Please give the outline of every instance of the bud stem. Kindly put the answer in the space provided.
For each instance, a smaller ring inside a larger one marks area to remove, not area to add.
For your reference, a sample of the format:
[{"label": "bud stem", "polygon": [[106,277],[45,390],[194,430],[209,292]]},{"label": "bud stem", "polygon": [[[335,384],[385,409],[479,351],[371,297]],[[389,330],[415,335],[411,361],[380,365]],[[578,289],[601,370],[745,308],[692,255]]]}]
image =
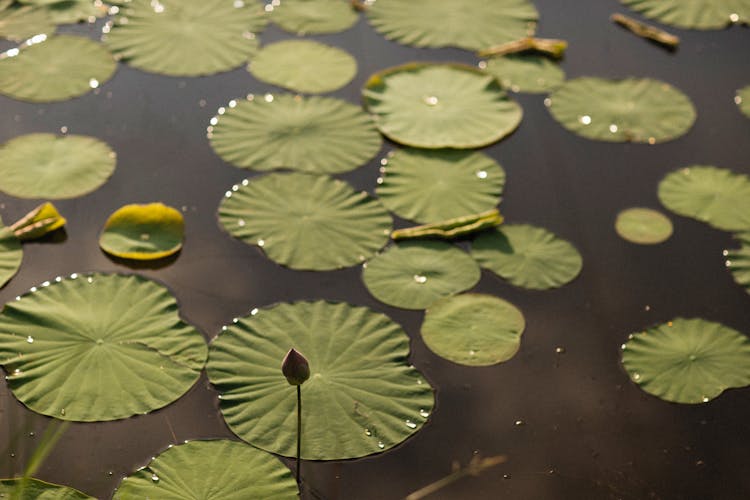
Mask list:
[{"label": "bud stem", "polygon": [[296,385],[297,393],[297,444],[296,467],[296,480],[301,492],[301,444],[302,422],[302,410],[301,389],[301,385]]}]

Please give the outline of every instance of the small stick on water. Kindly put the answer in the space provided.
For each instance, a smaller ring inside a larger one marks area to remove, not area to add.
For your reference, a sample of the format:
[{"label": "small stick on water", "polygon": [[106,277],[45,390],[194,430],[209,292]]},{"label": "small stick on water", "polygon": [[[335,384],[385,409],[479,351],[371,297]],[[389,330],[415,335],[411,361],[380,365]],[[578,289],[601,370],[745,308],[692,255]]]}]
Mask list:
[{"label": "small stick on water", "polygon": [[482,213],[469,215],[446,220],[440,222],[396,230],[391,233],[391,237],[394,241],[406,239],[432,237],[446,239],[450,239],[479,231],[483,229],[500,225],[504,219],[497,209],[493,209]]},{"label": "small stick on water", "polygon": [[500,56],[522,52],[531,51],[540,52],[553,58],[558,59],[562,58],[568,45],[567,41],[559,39],[546,39],[530,37],[526,37],[513,41],[490,47],[477,52],[477,56],[481,57]]},{"label": "small stick on water", "polygon": [[507,457],[502,455],[484,458],[479,455],[475,455],[464,469],[461,469],[459,464],[455,462],[452,467],[452,473],[408,495],[404,500],[420,500],[432,494],[466,476],[478,476],[485,470],[503,463],[507,461]]},{"label": "small stick on water", "polygon": [[655,42],[671,50],[675,50],[679,46],[680,38],[656,27],[639,21],[619,13],[615,13],[611,15],[610,20],[623,27],[638,36]]},{"label": "small stick on water", "polygon": [[309,363],[304,356],[292,348],[286,354],[282,363],[282,372],[290,385],[296,386],[297,402],[297,438],[296,461],[296,478],[297,484],[301,489],[301,445],[302,423],[302,411],[301,386],[305,381],[309,379],[310,373]]}]

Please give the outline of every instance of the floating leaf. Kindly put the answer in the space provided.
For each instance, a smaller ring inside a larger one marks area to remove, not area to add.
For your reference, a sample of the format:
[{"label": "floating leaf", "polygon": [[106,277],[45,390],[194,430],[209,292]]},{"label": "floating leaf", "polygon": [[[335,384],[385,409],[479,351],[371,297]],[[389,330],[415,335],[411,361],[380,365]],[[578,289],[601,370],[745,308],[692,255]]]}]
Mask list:
[{"label": "floating leaf", "polygon": [[746,116],[750,118],[750,84],[738,90],[735,98],[735,102],[739,108],[742,113]]},{"label": "floating leaf", "polygon": [[423,225],[394,230],[391,234],[391,238],[395,241],[408,239],[433,238],[452,239],[478,232],[488,228],[495,227],[503,223],[504,219],[497,208],[488,211],[476,214],[472,214]]},{"label": "floating leaf", "polygon": [[381,452],[399,444],[421,428],[432,410],[434,399],[433,391],[417,370],[408,364],[409,339],[401,328],[384,315],[363,307],[319,301],[281,304],[265,309],[255,310],[248,316],[238,319],[212,342],[207,369],[210,380],[221,394],[220,407],[227,423],[236,435],[257,447],[285,456],[294,456],[296,452],[296,388],[289,385],[279,368],[279,361],[291,347],[303,353],[309,361],[312,377],[301,386],[303,405],[310,410],[302,413],[302,458],[316,460],[336,460],[359,457]]},{"label": "floating leaf", "polygon": [[750,231],[750,178],[742,174],[736,174],[726,169],[722,169],[711,166],[691,166],[670,173],[659,183],[658,194],[661,203],[668,209],[680,215],[694,218],[721,230],[734,231]]},{"label": "floating leaf", "polygon": [[370,117],[358,107],[338,99],[323,97],[304,97],[287,94],[269,95],[240,102],[226,110],[225,114],[215,117],[209,130],[210,143],[216,153],[226,161],[238,167],[260,170],[269,170],[283,167],[312,173],[339,173],[353,170],[375,156],[380,149],[382,141]]},{"label": "floating leaf", "polygon": [[364,192],[356,192],[345,182],[328,177],[297,173],[276,173],[246,181],[227,192],[219,208],[219,219],[223,227],[231,234],[249,244],[261,246],[268,257],[278,263],[294,269],[315,270],[329,270],[351,266],[367,259],[386,244],[392,223],[390,216],[378,201]]},{"label": "floating leaf", "polygon": [[656,244],[664,242],[672,235],[673,229],[671,221],[662,213],[652,209],[646,208],[635,207],[621,211],[617,216],[615,223],[615,229],[618,235],[627,241],[638,244]]},{"label": "floating leaf", "polygon": [[547,289],[561,286],[575,279],[582,269],[582,258],[574,246],[545,229],[528,225],[504,225],[500,228],[480,234],[472,244],[472,255],[481,265],[517,286],[532,289]]},{"label": "floating leaf", "polygon": [[146,467],[123,479],[114,495],[113,500],[146,499],[175,500],[194,499],[215,500],[278,499],[297,499],[299,494],[297,486],[289,470],[276,457],[240,442],[223,440],[210,441],[194,441],[169,448],[151,461]]},{"label": "floating leaf", "polygon": [[148,204],[132,204],[124,206],[115,211],[107,220],[99,240],[100,247],[106,252],[120,258],[139,260],[152,260],[167,257],[176,253],[181,249],[184,236],[184,220],[182,215],[178,210],[160,203],[150,203]]},{"label": "floating leaf", "polygon": [[732,23],[748,23],[750,19],[750,0],[619,0],[625,5],[648,18],[656,20],[662,23],[682,28],[707,30],[714,29],[721,29]]},{"label": "floating leaf", "polygon": [[489,46],[522,38],[534,34],[538,12],[532,3],[527,0],[464,0],[460,1],[450,0],[378,0],[367,8],[367,16],[374,29],[390,40],[419,47],[440,47],[453,46],[470,50],[478,50]]},{"label": "floating leaf", "polygon": [[183,395],[198,379],[206,357],[206,346],[200,333],[179,319],[176,301],[165,287],[140,276],[110,275],[94,273],[46,282],[19,299],[6,304],[0,318],[0,362],[8,373],[7,382],[14,395],[33,411],[65,420],[84,421],[102,421],[119,419],[161,408]]},{"label": "floating leaf", "polygon": [[403,149],[395,152],[386,160],[388,164],[381,169],[384,174],[381,182],[377,188],[377,194],[386,207],[401,217],[419,222],[434,222],[491,209],[498,204],[505,182],[505,172],[493,159],[483,153],[471,151]]},{"label": "floating leaf", "polygon": [[301,35],[305,35],[335,33],[347,30],[356,24],[359,16],[347,0],[285,0],[277,5],[273,5],[270,16],[273,22],[286,31]]},{"label": "floating leaf", "polygon": [[726,258],[725,265],[731,271],[734,281],[745,289],[750,294],[750,233],[746,233],[737,236],[741,243],[741,247],[737,249],[723,251]]},{"label": "floating leaf", "polygon": [[437,241],[419,241],[395,245],[368,261],[363,271],[363,281],[370,293],[384,303],[406,309],[425,309],[438,299],[464,291],[476,285],[481,275],[479,267],[471,257],[459,248],[451,244]]},{"label": "floating leaf", "polygon": [[197,76],[213,74],[230,70],[244,64],[259,46],[255,35],[266,25],[266,19],[259,4],[255,1],[209,0],[134,0],[121,8],[105,41],[115,55],[134,67],[146,71],[173,76]]},{"label": "floating leaf", "polygon": [[382,133],[394,141],[410,146],[426,148],[474,148],[488,145],[506,136],[516,129],[521,120],[522,112],[520,106],[508,98],[495,78],[475,68],[456,64],[411,63],[386,70],[370,77],[363,91],[366,108],[375,116],[376,124]]},{"label": "floating leaf", "polygon": [[23,41],[35,35],[44,33],[49,34],[55,32],[55,26],[49,15],[44,9],[40,9],[28,6],[21,6],[19,7],[9,7],[4,9],[0,7],[0,38],[6,38],[13,41]]},{"label": "floating leaf", "polygon": [[83,95],[110,79],[116,69],[116,63],[112,56],[102,45],[87,38],[68,35],[59,35],[46,38],[40,34],[42,40],[18,49],[11,49],[0,55],[0,93],[19,100],[34,102],[49,102],[60,101]]},{"label": "floating leaf", "polygon": [[47,4],[46,9],[52,20],[58,24],[68,24],[91,20],[97,18],[101,18],[107,14],[107,7],[101,2],[97,2],[93,0],[62,0]]},{"label": "floating leaf", "polygon": [[348,53],[340,49],[309,40],[286,40],[265,46],[258,52],[249,65],[249,69],[255,78],[264,82],[297,91],[308,93],[321,93],[333,91],[344,86],[353,79],[357,71],[357,61]]},{"label": "floating leaf", "polygon": [[559,65],[548,57],[536,54],[512,54],[501,57],[495,57],[486,61],[485,71],[496,77],[504,88],[514,92],[547,93],[554,90],[563,84],[566,75]]},{"label": "floating leaf", "polygon": [[14,235],[21,241],[28,241],[40,238],[60,228],[64,227],[67,221],[58,211],[52,203],[47,202],[38,206],[10,227]]},{"label": "floating leaf", "polygon": [[610,80],[592,77],[582,77],[567,82],[552,95],[547,102],[553,117],[565,128],[586,138],[613,142],[639,142],[653,144],[674,139],[686,133],[694,123],[696,116],[695,108],[687,96],[667,83],[658,80],[629,78],[621,80]]},{"label": "floating leaf", "polygon": [[20,241],[13,233],[12,229],[4,226],[0,219],[0,287],[4,286],[17,272],[21,265],[23,257],[23,252]]},{"label": "floating leaf", "polygon": [[718,396],[726,389],[750,385],[750,340],[739,332],[722,324],[701,319],[677,318],[667,323],[659,325],[631,336],[627,343],[623,345],[622,362],[631,379],[645,391],[666,401],[690,404],[704,403]]},{"label": "floating leaf", "polygon": [[91,497],[71,487],[49,483],[33,478],[16,478],[14,479],[0,479],[0,498],[6,497],[10,500],[95,500]]},{"label": "floating leaf", "polygon": [[116,161],[116,154],[107,144],[93,137],[74,135],[59,136],[39,133],[20,136],[9,141],[0,148],[0,190],[17,197],[57,199],[72,198],[91,192],[103,184],[114,172]]},{"label": "floating leaf", "polygon": [[421,331],[421,335],[427,347],[439,356],[459,364],[471,366],[486,366],[506,361],[513,357],[520,347],[521,337],[525,327],[525,320],[521,311],[507,301],[490,295],[464,294],[439,300],[427,309]]}]

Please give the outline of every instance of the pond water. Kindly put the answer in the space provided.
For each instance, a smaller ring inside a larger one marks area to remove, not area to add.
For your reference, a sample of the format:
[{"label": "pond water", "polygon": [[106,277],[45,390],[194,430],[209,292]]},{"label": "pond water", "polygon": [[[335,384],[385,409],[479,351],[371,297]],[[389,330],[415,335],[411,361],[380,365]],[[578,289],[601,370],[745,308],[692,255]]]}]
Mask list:
[{"label": "pond water", "polygon": [[[397,499],[449,473],[454,460],[465,463],[475,455],[506,455],[509,461],[474,478],[463,479],[431,497],[436,499],[695,498],[750,498],[749,449],[750,388],[731,390],[705,405],[674,405],[652,397],[630,382],[619,362],[621,345],[630,333],[677,316],[707,318],[750,335],[750,296],[727,273],[721,251],[735,245],[730,235],[690,219],[670,215],[676,228],[671,240],[657,246],[637,246],[621,240],[612,228],[617,212],[629,206],[659,207],[655,186],[670,170],[693,164],[711,164],[750,175],[750,122],[733,104],[735,90],[750,83],[750,31],[742,27],[706,32],[671,30],[683,38],[679,50],[673,54],[621,30],[608,20],[610,13],[625,11],[616,0],[534,1],[541,14],[539,36],[566,38],[570,44],[563,66],[569,78],[586,75],[609,77],[646,76],[668,81],[689,95],[699,112],[695,126],[681,139],[653,146],[594,142],[572,135],[552,120],[540,95],[515,95],[524,110],[524,120],[515,134],[485,150],[506,168],[507,182],[501,208],[508,221],[541,225],[575,244],[585,259],[580,278],[557,290],[538,292],[515,288],[485,270],[474,291],[498,295],[522,309],[528,322],[519,353],[507,363],[485,368],[462,367],[436,357],[418,337],[423,312],[391,308],[373,299],[362,285],[360,267],[331,272],[299,272],[280,267],[218,227],[216,209],[227,187],[253,174],[222,162],[209,147],[205,129],[218,107],[247,94],[279,91],[253,79],[243,68],[207,78],[173,78],[147,74],[121,65],[113,79],[86,96],[62,103],[42,105],[23,103],[0,96],[0,143],[26,132],[60,132],[98,136],[118,151],[118,166],[111,180],[90,195],[55,203],[68,220],[66,236],[26,245],[21,271],[0,293],[3,303],[51,277],[90,270],[128,272],[133,269],[108,258],[98,249],[98,233],[109,214],[124,204],[160,201],[183,210],[187,231],[183,252],[160,268],[142,267],[136,271],[165,283],[176,294],[183,316],[211,339],[227,321],[259,306],[301,299],[337,299],[383,311],[403,326],[412,339],[412,361],[437,389],[437,405],[427,425],[412,438],[388,453],[352,461],[304,464],[307,499]],[[39,471],[38,478],[75,487],[100,498],[108,498],[120,480],[171,444],[202,438],[233,437],[220,416],[216,394],[204,375],[186,396],[162,410],[122,421],[72,425]],[[362,20],[346,33],[311,37],[346,49],[356,56],[360,69],[353,83],[332,94],[359,103],[361,86],[371,73],[410,60],[478,62],[470,52],[450,49],[424,50],[404,47],[384,40]],[[0,381],[0,450],[9,449],[0,459],[0,477],[21,472],[49,420],[23,408]],[[373,192],[381,157],[394,146],[387,143],[376,160],[340,178]],[[17,220],[38,203],[0,195],[0,211],[6,221]],[[270,25],[260,38],[265,43],[292,37]],[[98,37],[102,23],[64,29]]]}]

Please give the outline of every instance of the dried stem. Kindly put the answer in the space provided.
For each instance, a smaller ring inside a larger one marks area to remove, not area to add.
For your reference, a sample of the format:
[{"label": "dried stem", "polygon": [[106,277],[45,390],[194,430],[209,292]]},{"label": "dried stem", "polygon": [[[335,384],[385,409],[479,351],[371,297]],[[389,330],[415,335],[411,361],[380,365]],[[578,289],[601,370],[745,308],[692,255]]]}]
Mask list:
[{"label": "dried stem", "polygon": [[639,21],[619,13],[615,13],[611,15],[610,20],[623,27],[640,37],[653,41],[666,47],[672,50],[676,49],[679,45],[680,41],[678,37],[656,27]]},{"label": "dried stem", "polygon": [[489,211],[451,219],[435,223],[396,230],[391,233],[391,239],[396,240],[432,237],[450,239],[472,233],[483,229],[500,225],[504,220],[497,209],[494,209]]},{"label": "dried stem", "polygon": [[408,495],[405,500],[420,500],[432,494],[466,476],[478,476],[485,470],[503,463],[507,461],[507,457],[502,455],[484,458],[479,455],[475,455],[463,470],[454,462],[452,473]]},{"label": "dried stem", "polygon": [[531,51],[540,52],[556,59],[562,58],[566,49],[568,44],[565,40],[557,39],[545,39],[539,38],[528,37],[487,48],[477,52],[477,56],[481,57],[500,56],[522,52]]}]

